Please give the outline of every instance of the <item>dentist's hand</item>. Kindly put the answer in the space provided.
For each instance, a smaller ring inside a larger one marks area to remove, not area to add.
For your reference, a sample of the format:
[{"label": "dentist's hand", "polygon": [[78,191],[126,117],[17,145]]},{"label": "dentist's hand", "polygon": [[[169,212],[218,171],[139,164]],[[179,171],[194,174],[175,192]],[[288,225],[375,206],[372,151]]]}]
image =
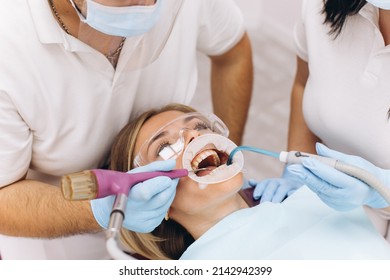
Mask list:
[{"label": "dentist's hand", "polygon": [[255,189],[252,197],[256,200],[260,198],[260,203],[267,201],[278,203],[282,202],[285,198],[289,196],[302,186],[304,183],[300,180],[298,176],[292,174],[285,168],[281,177],[282,178],[276,178],[268,179],[258,182],[254,180],[249,180],[249,185],[256,188]]},{"label": "dentist's hand", "polygon": [[[384,208],[389,205],[377,191],[361,181],[355,178],[337,170],[319,161],[312,158],[308,158],[303,161],[303,165],[292,165],[288,167],[289,171],[300,177],[309,188],[319,196],[321,200],[325,202],[328,206],[340,211],[347,211],[363,205],[367,205],[374,208]],[[376,166],[360,157],[348,155],[330,149],[321,144],[317,144],[316,148],[319,155],[336,159],[340,161],[363,169],[369,172],[389,187],[390,177],[390,172]]]},{"label": "dentist's hand", "polygon": [[[160,224],[169,208],[175,196],[177,183],[179,179],[171,179],[165,176],[160,176],[137,184],[130,190],[126,208],[125,219],[123,223],[123,227],[132,231],[143,233],[151,232]],[[115,199],[114,195],[103,198],[91,200],[91,205],[94,216],[99,225],[104,228],[108,227],[110,215],[113,205]],[[176,164],[175,160],[153,162],[147,165],[130,170],[129,173],[160,171],[169,171],[175,168]]]}]

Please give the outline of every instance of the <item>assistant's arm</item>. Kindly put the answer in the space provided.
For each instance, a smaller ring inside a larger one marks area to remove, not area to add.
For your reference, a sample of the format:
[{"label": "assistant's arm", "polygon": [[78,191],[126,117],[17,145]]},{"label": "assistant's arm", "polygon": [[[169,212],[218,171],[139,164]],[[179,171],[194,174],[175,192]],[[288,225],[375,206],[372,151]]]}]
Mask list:
[{"label": "assistant's arm", "polygon": [[302,105],[303,101],[303,97],[306,84],[309,74],[308,63],[301,59],[302,58],[297,57],[297,69],[295,78],[294,83],[292,88],[290,104],[290,114],[288,134],[288,151],[294,150],[297,151],[302,151],[310,153],[316,153],[315,147],[315,143],[320,142],[320,139],[310,131],[304,119]]},{"label": "assistant's arm", "polygon": [[243,37],[232,49],[221,55],[215,56],[210,56],[212,64],[211,69],[211,82],[213,106],[214,111],[226,124],[230,131],[230,137],[237,145],[241,144],[251,99],[253,83],[253,75],[252,52],[249,37],[245,33]]},{"label": "assistant's arm", "polygon": [[59,188],[41,182],[30,180],[22,180],[0,189],[0,233],[3,234],[13,236],[51,238],[90,232],[95,232],[103,230],[96,221],[92,213],[89,201],[68,201],[64,199]]},{"label": "assistant's arm", "polygon": [[[313,153],[315,150],[315,144],[319,139],[310,131],[305,122],[302,110],[302,103],[304,91],[309,74],[308,65],[305,61],[298,57],[297,60],[297,68],[294,83],[291,92],[291,98],[290,105],[291,107],[290,114],[288,140],[288,151],[292,150],[303,151]],[[255,190],[253,195],[255,199],[261,199],[261,202],[269,201],[278,203],[284,200],[284,198],[290,195],[303,185],[304,183],[299,177],[293,174],[287,169],[285,168],[280,178],[271,178],[263,180],[259,182],[255,181],[249,181],[250,185],[254,186]]]}]

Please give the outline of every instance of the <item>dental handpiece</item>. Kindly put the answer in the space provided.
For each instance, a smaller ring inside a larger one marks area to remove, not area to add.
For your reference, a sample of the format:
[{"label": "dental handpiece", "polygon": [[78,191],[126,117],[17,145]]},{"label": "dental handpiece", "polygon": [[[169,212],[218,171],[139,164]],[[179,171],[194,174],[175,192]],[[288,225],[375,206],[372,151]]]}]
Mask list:
[{"label": "dental handpiece", "polygon": [[356,178],[367,184],[369,186],[373,188],[390,204],[390,188],[384,185],[382,182],[369,172],[359,167],[344,163],[340,161],[335,159],[312,154],[296,151],[291,151],[289,152],[283,151],[279,153],[248,146],[238,146],[230,153],[227,165],[231,164],[235,153],[240,150],[245,151],[249,151],[277,158],[282,162],[288,164],[301,164],[304,159],[310,157],[314,158],[346,174]]},{"label": "dental handpiece", "polygon": [[130,189],[135,185],[146,180],[161,176],[166,176],[173,179],[188,176],[189,171],[185,169],[177,169],[169,171],[157,171],[149,172],[129,173],[117,171],[100,169],[92,169],[63,176],[61,180],[61,188],[63,196],[68,200],[89,200],[104,197],[115,194],[123,194],[127,196]]}]

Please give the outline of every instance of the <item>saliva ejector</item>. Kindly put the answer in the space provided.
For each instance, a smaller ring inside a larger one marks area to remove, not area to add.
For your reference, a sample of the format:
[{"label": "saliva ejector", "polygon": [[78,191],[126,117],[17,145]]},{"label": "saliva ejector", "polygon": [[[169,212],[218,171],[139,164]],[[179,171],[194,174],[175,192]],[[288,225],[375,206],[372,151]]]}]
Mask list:
[{"label": "saliva ejector", "polygon": [[390,189],[386,186],[379,180],[373,175],[369,172],[361,168],[340,161],[335,159],[307,153],[296,151],[289,151],[291,152],[282,151],[279,153],[265,150],[254,147],[248,146],[238,146],[230,153],[227,165],[231,165],[234,154],[239,151],[248,151],[257,153],[276,158],[282,162],[288,164],[301,164],[304,158],[311,157],[315,158],[320,161],[332,167],[333,168],[358,179],[365,183],[374,189],[390,204]]}]

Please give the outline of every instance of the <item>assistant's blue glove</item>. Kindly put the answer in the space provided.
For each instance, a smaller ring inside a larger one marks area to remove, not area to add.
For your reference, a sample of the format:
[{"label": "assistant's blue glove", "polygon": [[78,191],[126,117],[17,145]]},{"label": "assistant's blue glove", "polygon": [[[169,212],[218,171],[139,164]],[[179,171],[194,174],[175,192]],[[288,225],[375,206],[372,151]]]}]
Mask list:
[{"label": "assistant's blue glove", "polygon": [[[123,227],[132,231],[144,233],[153,231],[162,221],[172,202],[175,196],[177,183],[179,179],[171,179],[165,176],[160,176],[155,178],[139,183],[130,189],[126,208],[125,219],[123,223]],[[99,225],[104,228],[108,227],[110,215],[113,205],[115,199],[114,195],[103,198],[91,200],[91,205],[94,216]],[[176,164],[176,160],[169,160],[165,161],[157,161],[144,166],[133,169],[128,173],[159,171],[169,171],[175,168]]]},{"label": "assistant's blue glove", "polygon": [[282,178],[276,178],[266,179],[259,182],[252,179],[248,181],[250,186],[255,187],[253,198],[256,200],[260,198],[260,203],[267,201],[275,203],[279,203],[292,194],[304,184],[299,177],[291,173],[285,168],[281,177]]},{"label": "assistant's blue glove", "polygon": [[[340,211],[347,211],[363,205],[367,205],[374,208],[383,208],[389,205],[377,191],[360,180],[348,175],[333,168],[313,158],[308,158],[303,161],[303,166],[294,164],[288,167],[289,171],[300,177],[309,188],[319,196],[321,200],[325,202],[328,206]],[[352,165],[363,169],[369,172],[388,186],[390,181],[390,171],[379,168],[361,157],[347,155],[330,149],[321,144],[317,144],[316,149],[318,154],[327,157],[333,158],[339,160],[344,163]]]}]

